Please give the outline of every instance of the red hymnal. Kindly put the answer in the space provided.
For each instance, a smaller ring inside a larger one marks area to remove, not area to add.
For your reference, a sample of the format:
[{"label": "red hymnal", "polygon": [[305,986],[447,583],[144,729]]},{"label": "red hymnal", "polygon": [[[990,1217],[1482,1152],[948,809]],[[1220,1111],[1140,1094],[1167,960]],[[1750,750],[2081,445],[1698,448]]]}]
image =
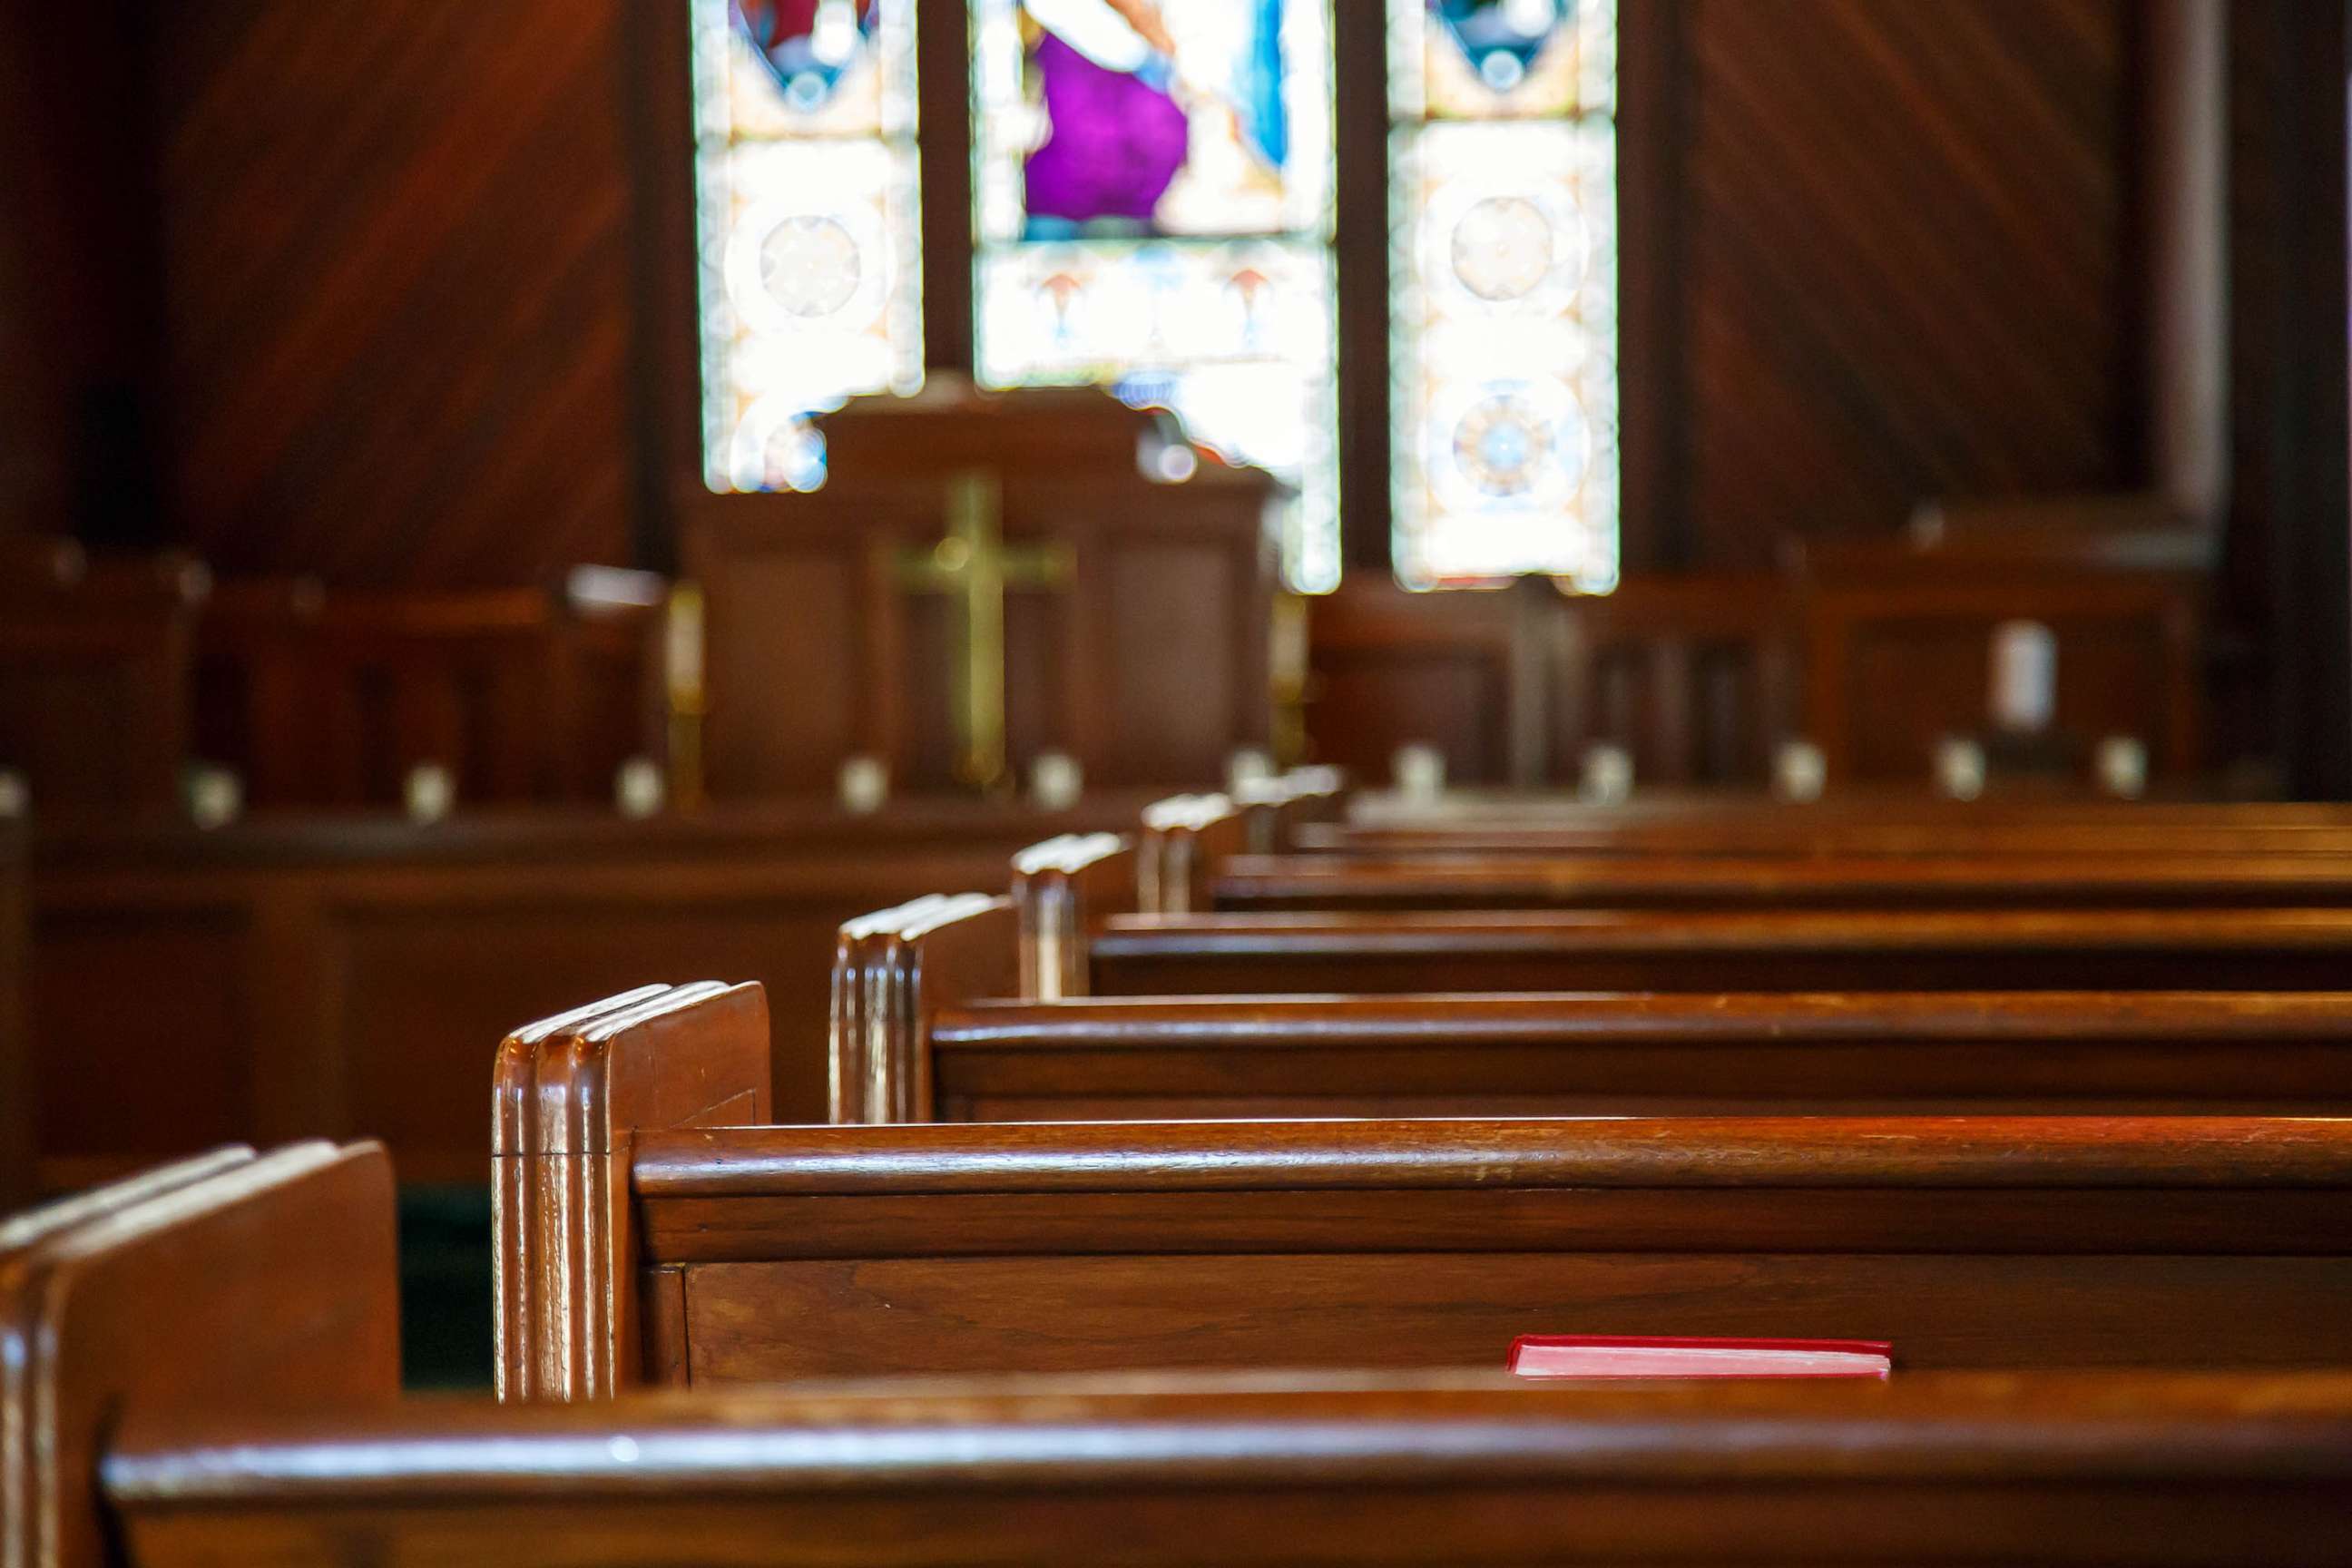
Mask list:
[{"label": "red hymnal", "polygon": [[1511,1347],[1507,1369],[1516,1375],[1535,1378],[1885,1377],[1891,1369],[1891,1345],[1888,1342],[1632,1336],[1520,1336]]}]

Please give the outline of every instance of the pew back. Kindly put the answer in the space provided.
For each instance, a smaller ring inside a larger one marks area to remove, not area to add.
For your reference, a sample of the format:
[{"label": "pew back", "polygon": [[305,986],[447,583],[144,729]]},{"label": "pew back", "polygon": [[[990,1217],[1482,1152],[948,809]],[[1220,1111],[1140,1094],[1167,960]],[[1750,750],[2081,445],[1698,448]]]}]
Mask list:
[{"label": "pew back", "polygon": [[678,1320],[641,1348],[667,1381],[698,1385],[971,1368],[1050,1372],[1165,1367],[1496,1365],[1519,1332],[1675,1333],[1891,1339],[1902,1367],[2301,1366],[2351,1357],[2352,1127],[2336,1121],[2219,1118],[1687,1119],[1255,1122],[695,1129],[638,1134],[631,1180],[639,1201],[637,1279],[673,1293]]},{"label": "pew back", "polygon": [[1213,1118],[1732,1114],[2345,1114],[2352,1111],[2352,994],[2189,993],[1723,994],[1113,998],[1041,1005],[944,992],[919,1005],[901,1047],[915,1058],[899,1076],[930,1086],[918,1119],[963,1121],[1131,1121]]},{"label": "pew back", "polygon": [[1096,996],[1367,993],[1605,991],[1666,992],[2093,990],[2332,991],[2342,988],[2352,957],[2352,911],[2330,909],[2061,909],[1994,910],[1853,910],[1234,912],[1189,917],[1111,916],[1089,943],[1089,992]]},{"label": "pew back", "polygon": [[289,1403],[356,1407],[392,1400],[399,1382],[390,1165],[376,1146],[293,1145],[260,1158],[235,1150],[39,1215],[0,1246],[0,1469],[10,1507],[0,1510],[0,1560],[52,1568],[98,1568],[112,1560],[90,1489],[106,1437],[126,1407],[158,1415]]},{"label": "pew back", "polygon": [[919,1568],[1081,1562],[1194,1568],[1291,1565],[1752,1562],[2259,1564],[2325,1562],[2340,1534],[2342,1492],[2352,1477],[2352,1389],[2341,1374],[2248,1377],[2084,1374],[2032,1379],[1921,1375],[1881,1384],[1513,1388],[1456,1375],[1441,1378],[1137,1379],[856,1386],[502,1411],[436,1404],[335,1418],[131,1422],[102,1472],[130,1568],[307,1568],[331,1562],[463,1568],[694,1563]]}]

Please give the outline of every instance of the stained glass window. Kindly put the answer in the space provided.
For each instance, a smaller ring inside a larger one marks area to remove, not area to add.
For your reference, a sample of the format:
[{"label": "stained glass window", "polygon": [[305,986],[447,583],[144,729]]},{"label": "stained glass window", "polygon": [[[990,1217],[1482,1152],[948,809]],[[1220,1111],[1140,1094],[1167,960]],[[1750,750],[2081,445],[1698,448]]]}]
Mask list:
[{"label": "stained glass window", "polygon": [[1395,563],[1408,585],[1438,586],[1535,573],[1564,575],[1589,591],[1607,591],[1617,581],[1619,487],[1616,363],[1615,0],[1390,0]]},{"label": "stained glass window", "polygon": [[860,393],[913,389],[922,375],[913,0],[692,0],[697,99],[705,469],[713,489],[810,489],[823,481],[824,456],[806,419]]},{"label": "stained glass window", "polygon": [[1329,0],[972,0],[978,376],[988,385],[1103,383],[1132,404],[1172,409],[1196,441],[1230,460],[1266,468],[1297,490],[1283,528],[1289,576],[1299,587],[1328,587],[1339,570]]}]

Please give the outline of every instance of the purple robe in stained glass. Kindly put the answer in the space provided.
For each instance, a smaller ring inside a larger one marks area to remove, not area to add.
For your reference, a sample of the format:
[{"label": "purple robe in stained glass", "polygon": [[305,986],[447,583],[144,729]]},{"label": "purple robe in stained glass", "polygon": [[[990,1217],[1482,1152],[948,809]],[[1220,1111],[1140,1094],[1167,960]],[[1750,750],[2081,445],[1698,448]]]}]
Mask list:
[{"label": "purple robe in stained glass", "polygon": [[1026,161],[1026,209],[1032,216],[1081,223],[1104,218],[1148,221],[1189,155],[1187,117],[1172,97],[1135,74],[1108,69],[1047,32],[1034,51],[1050,130],[1047,141]]}]

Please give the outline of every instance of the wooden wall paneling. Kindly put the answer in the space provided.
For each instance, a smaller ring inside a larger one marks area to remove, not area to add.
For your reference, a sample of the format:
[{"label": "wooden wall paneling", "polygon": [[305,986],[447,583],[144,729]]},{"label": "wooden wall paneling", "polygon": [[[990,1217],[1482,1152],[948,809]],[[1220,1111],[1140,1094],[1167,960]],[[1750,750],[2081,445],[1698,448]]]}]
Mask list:
[{"label": "wooden wall paneling", "polygon": [[27,1204],[35,1193],[35,1079],[26,1008],[26,976],[29,964],[28,896],[26,835],[22,822],[0,814],[0,1212],[12,1211]]},{"label": "wooden wall paneling", "polygon": [[1690,207],[1684,190],[1689,155],[1690,74],[1685,38],[1689,7],[1681,4],[1642,4],[1620,7],[1618,48],[1619,335],[1622,568],[1629,574],[1691,569],[1697,545],[1689,503],[1688,336],[1685,232]]},{"label": "wooden wall paneling", "polygon": [[1792,732],[1797,633],[1793,593],[1786,583],[1767,574],[1629,578],[1611,595],[1564,599],[1559,609],[1566,624],[1549,676],[1555,691],[1545,776],[1566,784],[1578,778],[1584,747],[1602,741],[1633,752],[1637,784],[1761,784],[1769,776],[1772,749]]},{"label": "wooden wall paneling", "polygon": [[778,529],[766,520],[730,510],[698,526],[687,538],[686,565],[705,593],[709,708],[703,742],[708,788],[719,797],[793,792],[831,794],[841,761],[854,753],[874,754],[904,764],[905,699],[885,672],[899,667],[906,635],[888,555],[914,530],[900,519],[867,515],[823,528]]},{"label": "wooden wall paneling", "polygon": [[579,560],[626,561],[634,489],[632,166],[625,141],[626,11],[624,0],[524,0],[492,6],[434,0],[356,17],[289,0],[239,0],[154,43],[166,328],[162,348],[175,452],[171,489],[183,539],[227,571],[311,571],[338,583],[491,586],[532,582]]},{"label": "wooden wall paneling", "polygon": [[824,1119],[830,968],[838,925],[858,914],[943,889],[1002,889],[1014,851],[1060,833],[1129,824],[1144,800],[1113,793],[1066,814],[987,807],[976,802],[905,803],[867,819],[794,807],[633,823],[586,814],[502,814],[418,827],[399,820],[261,819],[218,831],[79,827],[46,837],[32,887],[29,1002],[42,1184],[77,1184],[202,1142],[358,1133],[386,1137],[404,1182],[478,1182],[486,1174],[478,1093],[486,1053],[519,1023],[638,984],[715,974],[762,982],[772,1001],[777,1115],[787,1121]]},{"label": "wooden wall paneling", "polygon": [[2347,525],[2347,23],[2342,7],[2283,0],[2242,0],[2231,5],[2229,68],[2230,170],[2231,534],[2225,571],[2231,605],[2255,644],[2271,700],[2266,748],[2282,762],[2286,788],[2304,798],[2352,799],[2352,526]]},{"label": "wooden wall paneling", "polygon": [[190,754],[194,712],[193,637],[197,609],[210,584],[204,570],[173,553],[109,563],[68,583],[0,582],[0,764],[25,774],[36,805],[153,813],[171,809],[178,798],[181,767]]},{"label": "wooden wall paneling", "polygon": [[1451,781],[1467,784],[1499,784],[1511,778],[1516,740],[1510,721],[1522,704],[1517,595],[1484,592],[1410,594],[1389,577],[1365,573],[1349,577],[1336,593],[1308,601],[1310,675],[1307,722],[1318,761],[1335,763],[1365,783],[1386,780],[1395,749],[1411,742],[1434,745],[1446,758]]},{"label": "wooden wall paneling", "polygon": [[1932,7],[1826,0],[1794,6],[1697,0],[1684,9],[1689,131],[1682,236],[1688,279],[1688,445],[1698,564],[1716,571],[1766,566],[1776,537],[1791,529],[1826,535],[1890,530],[1928,495],[2113,489],[2134,394],[2119,374],[2131,315],[2123,265],[2129,14],[2124,0],[1970,0]]},{"label": "wooden wall paneling", "polygon": [[1977,735],[1989,724],[1989,645],[1993,627],[2014,617],[2040,621],[2058,637],[2056,728],[2084,744],[2111,734],[2137,737],[2147,745],[2152,770],[2161,775],[2191,776],[2203,765],[2200,585],[2192,580],[2157,575],[2063,575],[1905,583],[1883,580],[1817,585],[1807,595],[1806,731],[1823,750],[1833,779],[1927,779],[1936,741],[1946,734]]},{"label": "wooden wall paneling", "polygon": [[162,66],[126,40],[141,38],[149,20],[138,0],[95,0],[68,6],[15,5],[0,16],[0,208],[9,218],[0,229],[0,534],[56,531],[113,546],[153,546],[167,536],[159,490],[153,349],[161,327],[154,174],[150,153],[152,73]]}]

